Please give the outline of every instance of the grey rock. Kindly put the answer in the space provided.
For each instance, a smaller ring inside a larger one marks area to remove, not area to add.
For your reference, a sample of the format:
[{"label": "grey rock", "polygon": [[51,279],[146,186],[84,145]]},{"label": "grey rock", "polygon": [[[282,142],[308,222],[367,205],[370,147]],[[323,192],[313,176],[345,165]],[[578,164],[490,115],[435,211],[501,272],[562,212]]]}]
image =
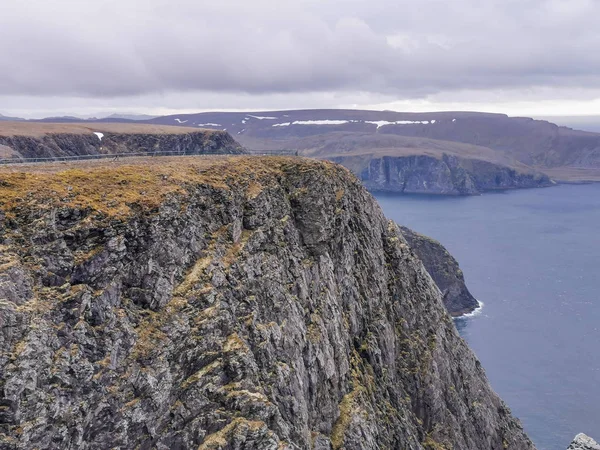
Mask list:
[{"label": "grey rock", "polygon": [[400,227],[401,232],[417,256],[423,263],[425,267],[442,293],[442,298],[447,310],[452,316],[457,317],[472,312],[479,307],[479,303],[472,295],[466,286],[463,273],[454,257],[448,252],[444,246],[437,241],[426,236],[420,234],[406,227]]},{"label": "grey rock", "polygon": [[594,440],[588,436],[582,433],[581,433],[576,436],[574,440],[570,445],[567,450],[600,450],[600,445]]},{"label": "grey rock", "polygon": [[[534,449],[518,421],[490,387],[482,367],[457,332],[442,302],[441,293],[395,224],[386,220],[374,199],[348,170],[329,163],[287,158],[239,159],[231,164],[247,164],[238,176],[194,185],[172,195],[157,209],[138,208],[126,217],[112,218],[71,208],[51,219],[57,198],[45,198],[46,209],[29,210],[29,204],[17,205],[14,218],[2,223],[3,254],[11,255],[11,266],[0,265],[2,279],[14,284],[27,278],[30,288],[9,290],[12,300],[2,299],[0,338],[0,449],[54,448],[265,449]],[[47,282],[52,271],[65,283]]]},{"label": "grey rock", "polygon": [[191,131],[187,133],[162,133],[158,134],[122,133],[111,133],[103,130],[104,137],[100,141],[94,133],[81,134],[57,133],[35,136],[0,136],[0,146],[10,149],[12,157],[34,158],[66,156],[145,152],[177,152],[183,154],[201,154],[208,153],[241,154],[246,152],[227,132],[215,131]]},{"label": "grey rock", "polygon": [[[390,192],[408,194],[467,195],[476,195],[486,191],[522,188],[544,187],[554,185],[548,176],[539,172],[529,171],[519,171],[510,167],[481,160],[461,158],[450,155],[444,155],[440,158],[426,155],[415,155],[411,156],[379,156],[371,158],[366,167],[357,174],[368,189],[374,192]],[[338,163],[352,167],[352,157],[337,156],[328,158]]]}]

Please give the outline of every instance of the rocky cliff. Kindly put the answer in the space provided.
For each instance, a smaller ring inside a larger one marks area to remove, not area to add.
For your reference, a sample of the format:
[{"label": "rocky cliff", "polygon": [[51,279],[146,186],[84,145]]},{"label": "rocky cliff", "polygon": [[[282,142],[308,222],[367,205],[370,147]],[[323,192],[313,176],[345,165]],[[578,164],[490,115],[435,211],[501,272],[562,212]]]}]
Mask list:
[{"label": "rocky cliff", "polygon": [[[370,158],[365,167],[355,171],[369,190],[380,192],[390,192],[420,194],[464,195],[476,195],[485,191],[521,188],[546,187],[553,184],[547,175],[532,171],[522,171],[506,166],[482,160],[461,158],[451,155],[444,155],[440,158],[427,155],[414,155],[412,156],[386,156]],[[341,156],[330,158],[334,162],[353,167],[351,158]]]},{"label": "rocky cliff", "polygon": [[437,241],[405,227],[400,227],[401,232],[404,237],[431,276],[442,293],[442,298],[447,310],[452,316],[457,317],[472,312],[479,307],[479,303],[472,295],[466,286],[463,274],[456,259]]},{"label": "rocky cliff", "polygon": [[63,168],[25,173],[0,172],[0,448],[307,449],[533,449],[517,420],[490,387],[480,364],[459,335],[442,303],[440,292],[396,225],[386,220],[373,198],[348,171],[336,165],[301,159],[241,157],[205,160],[178,158],[135,166]]},{"label": "rocky cliff", "polygon": [[0,148],[4,149],[4,156],[29,158],[145,152],[175,152],[185,154],[196,154],[213,153],[236,154],[245,153],[242,148],[226,131],[202,130],[192,130],[188,128],[166,127],[153,127],[149,125],[107,124],[84,125],[78,124],[53,124],[5,123],[0,128]]}]

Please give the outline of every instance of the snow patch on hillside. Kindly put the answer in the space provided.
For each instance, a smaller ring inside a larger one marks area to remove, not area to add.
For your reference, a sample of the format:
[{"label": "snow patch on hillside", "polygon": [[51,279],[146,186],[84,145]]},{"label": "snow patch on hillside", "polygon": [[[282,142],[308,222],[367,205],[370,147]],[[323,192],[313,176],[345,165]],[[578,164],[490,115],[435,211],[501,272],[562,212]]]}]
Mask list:
[{"label": "snow patch on hillside", "polygon": [[275,117],[263,116],[258,116],[250,115],[248,116],[259,120],[276,120],[279,118]]},{"label": "snow patch on hillside", "polygon": [[180,120],[182,119],[176,118],[173,120],[179,123],[179,124],[183,124],[187,122],[189,121],[187,120],[182,120],[184,121]]},{"label": "snow patch on hillside", "polygon": [[98,138],[101,142],[104,135],[104,134],[100,132],[94,132],[94,133]]},{"label": "snow patch on hillside", "polygon": [[203,126],[218,127],[222,127],[222,125],[221,124],[211,123],[206,123],[204,124],[198,124],[198,126]]},{"label": "snow patch on hillside", "polygon": [[271,125],[274,127],[280,126],[299,125],[340,125],[352,122],[347,120],[298,120],[300,121],[289,122]]},{"label": "snow patch on hillside", "polygon": [[347,120],[307,120],[303,121],[294,121],[293,124],[302,125],[339,125],[344,124],[350,122]]},{"label": "snow patch on hillside", "polygon": [[399,121],[392,121],[394,122],[386,121],[365,121],[365,123],[373,124],[377,125],[377,129],[378,128],[389,125],[403,125],[424,124],[424,125],[431,124],[435,124],[437,120],[425,121],[413,121],[401,120]]}]

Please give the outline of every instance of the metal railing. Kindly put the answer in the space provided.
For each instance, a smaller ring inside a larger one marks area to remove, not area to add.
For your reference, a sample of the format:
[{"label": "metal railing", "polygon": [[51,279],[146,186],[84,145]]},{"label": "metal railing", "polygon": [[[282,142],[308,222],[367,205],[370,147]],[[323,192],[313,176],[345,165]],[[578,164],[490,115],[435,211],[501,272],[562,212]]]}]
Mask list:
[{"label": "metal railing", "polygon": [[0,165],[24,164],[41,163],[48,163],[73,161],[99,160],[103,159],[118,160],[122,158],[139,157],[183,156],[198,156],[202,157],[207,156],[266,156],[271,155],[294,156],[298,156],[298,152],[285,150],[270,150],[266,151],[253,151],[238,154],[215,152],[189,153],[177,151],[132,152],[128,153],[100,154],[73,155],[63,156],[26,158],[18,157],[0,159]]}]

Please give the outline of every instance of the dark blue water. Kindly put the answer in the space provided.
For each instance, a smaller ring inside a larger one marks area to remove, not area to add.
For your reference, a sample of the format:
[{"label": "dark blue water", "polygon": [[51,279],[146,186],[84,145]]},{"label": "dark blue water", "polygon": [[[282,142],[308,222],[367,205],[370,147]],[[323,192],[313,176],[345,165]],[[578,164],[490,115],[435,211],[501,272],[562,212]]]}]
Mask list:
[{"label": "dark blue water", "polygon": [[485,305],[479,316],[457,320],[457,328],[481,360],[493,387],[521,420],[525,429],[540,450],[564,450],[577,433],[584,432],[600,440],[600,185],[567,185],[545,189],[525,190],[463,198],[377,195],[387,217],[441,241],[458,260],[464,272],[469,290]]}]

